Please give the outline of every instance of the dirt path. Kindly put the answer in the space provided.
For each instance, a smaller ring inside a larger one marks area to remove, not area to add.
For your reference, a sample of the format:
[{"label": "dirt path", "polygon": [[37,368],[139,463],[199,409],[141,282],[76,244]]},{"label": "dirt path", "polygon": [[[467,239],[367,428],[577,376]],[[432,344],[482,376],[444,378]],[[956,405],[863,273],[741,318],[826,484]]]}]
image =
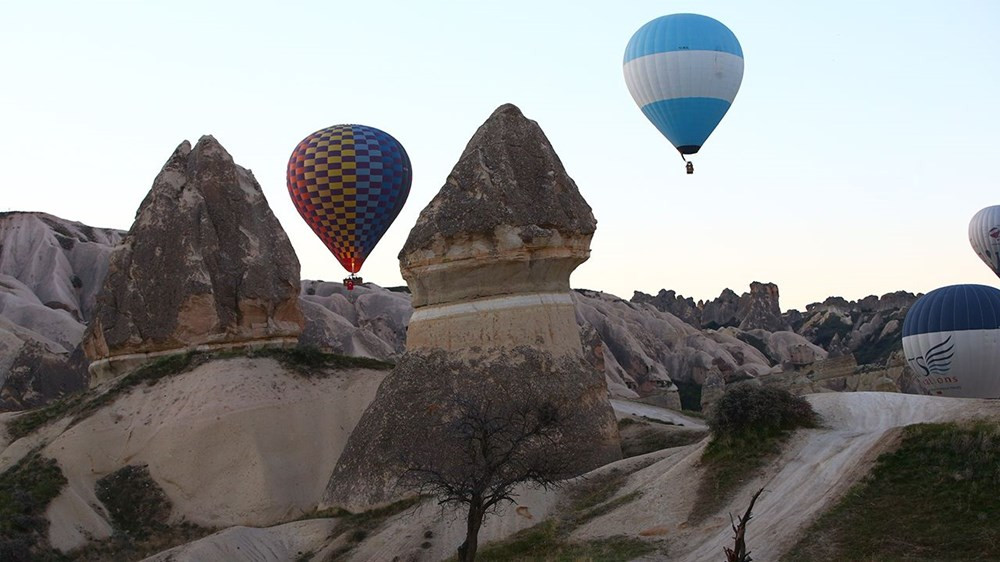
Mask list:
[{"label": "dirt path", "polygon": [[[731,544],[732,531],[729,527],[728,512],[740,513],[746,508],[753,492],[761,486],[767,490],[755,506],[754,518],[748,532],[748,543],[755,559],[776,560],[793,545],[799,534],[821,513],[864,476],[878,455],[895,442],[899,428],[916,423],[938,422],[1000,415],[1000,403],[993,401],[958,399],[871,392],[818,394],[807,397],[823,420],[826,428],[800,432],[787,448],[783,455],[759,481],[743,490],[729,507],[712,519],[719,529],[706,533],[692,533],[691,549],[678,560],[698,561],[720,557],[723,545]],[[712,522],[706,521],[706,531],[711,530]]]}]

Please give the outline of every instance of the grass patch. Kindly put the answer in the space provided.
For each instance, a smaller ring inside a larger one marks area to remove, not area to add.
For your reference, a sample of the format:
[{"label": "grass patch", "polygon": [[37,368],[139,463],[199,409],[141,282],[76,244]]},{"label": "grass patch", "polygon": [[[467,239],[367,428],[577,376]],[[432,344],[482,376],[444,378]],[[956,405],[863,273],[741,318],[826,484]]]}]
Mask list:
[{"label": "grass patch", "polygon": [[48,560],[58,555],[48,547],[47,533],[49,525],[44,513],[50,502],[57,497],[67,481],[56,461],[42,457],[38,451],[33,451],[0,475],[0,560]]},{"label": "grass patch", "polygon": [[171,504],[161,488],[152,478],[146,466],[129,465],[99,479],[96,484],[96,495],[108,510],[116,531],[122,533],[130,540],[145,540],[150,536],[166,528],[171,509]]},{"label": "grass patch", "polygon": [[[568,538],[573,531],[585,523],[608,513],[641,497],[642,492],[637,490],[615,498],[630,474],[618,469],[613,469],[601,475],[584,479],[573,485],[566,507],[556,516],[516,534],[504,541],[488,545],[481,545],[476,558],[485,561],[599,561],[624,561],[655,552],[665,554],[663,542],[620,536],[611,537],[583,542],[571,542]],[[457,560],[455,555],[448,560]]]},{"label": "grass patch", "polygon": [[379,370],[388,370],[394,367],[393,363],[370,358],[346,356],[337,354],[328,353],[314,347],[296,347],[292,348],[266,348],[253,351],[246,355],[253,357],[269,357],[275,359],[284,366],[302,375],[309,377],[323,374],[322,370],[329,369],[341,370],[355,368]]},{"label": "grass patch", "polygon": [[1000,424],[980,421],[966,424],[920,424],[906,427],[898,450],[881,455],[868,478],[854,487],[839,503],[820,517],[783,559],[789,561],[864,560],[1000,560],[1000,528],[995,524],[1000,517]]},{"label": "grass patch", "polygon": [[339,518],[341,523],[335,530],[335,534],[330,537],[331,541],[341,540],[343,544],[326,559],[333,561],[346,559],[356,546],[391,517],[416,506],[426,498],[419,496],[413,496],[385,506],[364,512],[353,513],[338,507],[322,510],[318,510],[302,517],[298,520],[325,518]]},{"label": "grass patch", "polygon": [[745,383],[730,386],[716,404],[707,421],[713,436],[702,456],[701,462],[705,472],[698,488],[696,504],[689,517],[695,524],[714,513],[740,488],[754,478],[754,473],[781,452],[782,446],[793,429],[817,427],[818,416],[806,400],[781,389]]},{"label": "grass patch", "polygon": [[134,371],[116,380],[112,386],[99,394],[86,392],[66,397],[41,408],[24,413],[8,423],[7,430],[14,440],[24,437],[46,424],[69,415],[75,416],[71,424],[78,423],[105,405],[111,403],[121,395],[140,385],[152,386],[162,379],[189,371],[209,361],[240,357],[262,357],[273,358],[287,368],[303,376],[309,377],[326,375],[328,370],[358,368],[382,370],[391,369],[394,364],[369,358],[351,357],[328,353],[308,346],[284,349],[272,348],[206,352],[191,352],[161,357],[143,365]]},{"label": "grass patch", "polygon": [[514,560],[523,561],[567,562],[591,561],[612,562],[623,562],[658,551],[658,546],[644,540],[627,537],[612,537],[577,543],[567,542],[554,519],[519,532],[505,542],[481,548],[475,559],[487,562],[502,562]]},{"label": "grass patch", "polygon": [[649,427],[648,426],[620,431],[623,457],[630,458],[669,448],[691,445],[702,440],[708,434],[703,431]]},{"label": "grass patch", "polygon": [[153,480],[146,466],[129,465],[98,479],[95,489],[97,497],[104,505],[111,517],[113,533],[109,539],[92,542],[83,548],[75,550],[66,556],[65,560],[94,561],[123,561],[138,560],[179,545],[194,541],[215,531],[186,522],[169,525],[168,520],[171,510],[171,504],[157,483]]},{"label": "grass patch", "polygon": [[700,459],[705,471],[697,490],[697,498],[689,518],[692,523],[698,523],[719,510],[732,496],[737,491],[754,479],[755,473],[771,460],[780,454],[782,443],[788,438],[783,433],[764,438],[731,439],[724,442],[711,441]]}]

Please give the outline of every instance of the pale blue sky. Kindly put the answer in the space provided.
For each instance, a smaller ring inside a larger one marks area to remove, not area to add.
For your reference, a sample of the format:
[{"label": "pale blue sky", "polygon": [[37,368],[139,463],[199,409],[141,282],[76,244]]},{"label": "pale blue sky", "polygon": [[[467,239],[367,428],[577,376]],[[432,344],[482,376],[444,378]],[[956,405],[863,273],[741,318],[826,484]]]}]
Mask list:
[{"label": "pale blue sky", "polygon": [[[1000,93],[1000,3],[988,1],[756,2],[739,1],[504,2],[10,2],[0,2],[0,210],[39,210],[92,225],[128,228],[157,171],[179,142],[212,133],[257,178],[300,257],[303,277],[339,280],[346,274],[297,215],[287,195],[284,174],[288,156],[301,137],[337,123],[362,123],[386,130],[404,144],[414,165],[414,182],[407,206],[365,264],[363,277],[384,286],[402,284],[396,256],[419,212],[439,189],[471,135],[496,106],[511,101],[541,125],[599,220],[590,260],[572,275],[572,286],[604,290],[628,299],[634,290],[672,289],[696,299],[714,299],[726,286],[742,293],[753,280],[778,283],[784,308],[800,307],[833,294],[852,299],[901,289],[920,293],[952,283],[998,283],[968,246],[967,221],[983,206],[1000,204],[996,99]],[[679,156],[637,109],[622,80],[622,51],[633,32],[653,17],[678,12],[698,12],[723,21],[740,39],[747,60],[743,85],[729,113],[695,159],[696,175],[686,176]]]}]

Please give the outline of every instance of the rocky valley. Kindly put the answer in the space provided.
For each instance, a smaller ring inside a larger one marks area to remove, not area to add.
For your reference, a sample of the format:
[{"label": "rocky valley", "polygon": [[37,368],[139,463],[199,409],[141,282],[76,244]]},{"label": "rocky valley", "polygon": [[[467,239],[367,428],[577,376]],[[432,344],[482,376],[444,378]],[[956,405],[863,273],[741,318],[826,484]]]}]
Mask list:
[{"label": "rocky valley", "polygon": [[[625,298],[570,285],[573,270],[589,258],[596,218],[539,126],[506,103],[477,129],[435,199],[422,212],[399,256],[405,288],[300,279],[298,259],[254,176],[210,136],[178,145],[156,177],[128,232],[92,227],[42,213],[0,214],[0,502],[19,515],[0,528],[0,559],[163,560],[444,560],[467,538],[463,508],[440,504],[407,478],[461,458],[491,458],[484,436],[475,448],[453,438],[471,431],[470,411],[485,413],[487,430],[519,424],[533,431],[519,437],[527,473],[548,470],[549,480],[513,479],[508,509],[479,521],[482,545],[540,533],[585,556],[616,551],[611,560],[719,560],[732,535],[730,513],[742,513],[757,488],[768,490],[754,509],[753,553],[762,560],[776,560],[792,551],[820,517],[866,477],[881,454],[895,450],[907,425],[930,423],[990,423],[1000,420],[997,401],[924,396],[901,351],[902,322],[918,295],[900,292],[850,301],[834,296],[800,310],[781,310],[777,285],[761,281],[699,303],[668,290]],[[821,423],[787,434],[770,456],[742,472],[724,496],[708,502],[705,490],[723,486],[704,461],[712,412],[732,388],[789,390],[816,411]]]}]

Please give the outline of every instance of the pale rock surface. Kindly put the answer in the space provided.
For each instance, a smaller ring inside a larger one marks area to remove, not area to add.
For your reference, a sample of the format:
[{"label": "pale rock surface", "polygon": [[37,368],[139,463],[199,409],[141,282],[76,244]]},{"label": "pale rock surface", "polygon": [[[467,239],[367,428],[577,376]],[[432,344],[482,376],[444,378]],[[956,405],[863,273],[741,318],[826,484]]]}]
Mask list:
[{"label": "pale rock surface", "polygon": [[96,313],[85,335],[84,348],[92,362],[91,372],[101,378],[116,375],[122,365],[141,361],[146,354],[208,346],[240,346],[274,342],[295,343],[304,323],[298,306],[299,263],[284,231],[272,213],[258,183],[249,171],[237,165],[223,147],[211,136],[203,136],[194,148],[185,140],[168,159],[138,211],[136,220],[120,247],[113,254]]},{"label": "pale rock surface", "polygon": [[92,227],[43,213],[12,212],[0,214],[0,275],[7,275],[18,280],[33,293],[38,301],[49,308],[66,310],[76,321],[87,321],[91,318],[97,295],[106,275],[110,253],[121,240],[124,233],[118,230]]},{"label": "pale rock surface", "polygon": [[187,544],[167,550],[145,559],[144,562],[181,562],[232,561],[286,561],[299,560],[311,553],[321,550],[338,527],[339,521],[335,519],[310,519],[267,528],[260,528],[240,526],[232,527]]},{"label": "pale rock surface", "polygon": [[306,325],[299,341],[301,345],[311,345],[344,355],[389,359],[399,355],[405,350],[407,328],[412,311],[409,292],[389,291],[370,283],[355,286],[354,290],[348,290],[340,283],[303,280],[300,305],[306,318]]},{"label": "pale rock surface", "polygon": [[124,233],[118,230],[95,228],[42,213],[11,212],[0,214],[0,409],[19,409],[40,405],[52,399],[83,388],[87,379],[87,360],[72,353],[81,342],[85,323],[91,317],[96,297],[108,268],[108,257]]},{"label": "pale rock surface", "polygon": [[209,527],[227,527],[237,525],[265,526],[287,521],[312,511],[318,505],[330,474],[351,432],[385,376],[385,372],[360,369],[329,371],[307,378],[288,370],[272,359],[233,358],[205,363],[188,372],[160,380],[155,386],[134,388],[80,422],[71,425],[65,420],[6,446],[0,456],[0,469],[41,444],[43,456],[56,459],[70,483],[48,509],[50,543],[64,551],[84,545],[89,539],[106,537],[111,532],[94,491],[96,480],[127,465],[144,464],[173,505],[172,521],[186,520]]}]

